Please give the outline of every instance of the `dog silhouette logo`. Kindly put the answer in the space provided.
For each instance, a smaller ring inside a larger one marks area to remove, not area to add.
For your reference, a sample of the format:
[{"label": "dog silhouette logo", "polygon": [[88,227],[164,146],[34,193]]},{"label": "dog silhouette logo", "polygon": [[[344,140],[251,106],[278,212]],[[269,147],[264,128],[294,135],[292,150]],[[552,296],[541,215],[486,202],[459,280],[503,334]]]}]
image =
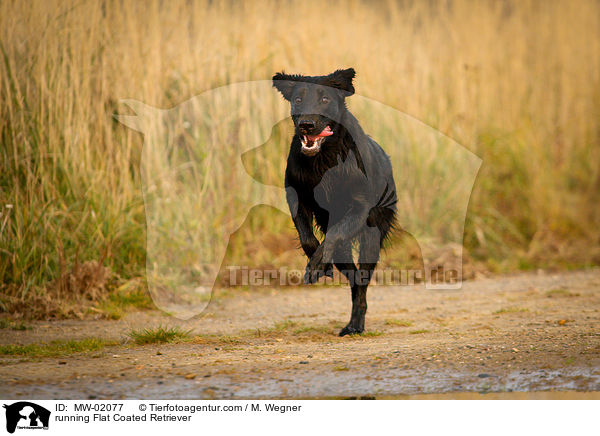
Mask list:
[{"label": "dog silhouette logo", "polygon": [[[146,278],[151,296],[157,307],[180,319],[189,319],[203,312],[209,303],[232,235],[240,229],[256,206],[266,206],[285,214],[296,214],[288,206],[287,198],[297,195],[290,186],[286,191],[283,177],[291,140],[294,135],[290,106],[273,87],[272,79],[231,84],[206,91],[169,109],[157,108],[135,100],[122,100],[122,113],[114,115],[117,121],[144,135],[139,165],[146,220]],[[398,208],[397,227],[415,238],[422,258],[426,289],[460,289],[462,281],[463,235],[469,201],[482,160],[465,147],[430,126],[394,108],[356,94],[352,98],[352,112],[359,117],[362,128],[381,144],[389,156],[395,177],[395,189],[390,188],[382,200],[389,207],[393,199]],[[335,165],[317,188],[317,200],[331,216],[347,212],[346,192],[338,192],[333,205],[327,199],[329,185],[359,164],[359,155],[355,154]],[[378,175],[365,170],[365,177],[356,179],[354,186],[358,190]],[[366,226],[365,243],[378,240],[378,228]],[[333,257],[350,259],[350,251]],[[369,261],[379,252],[373,251]]]},{"label": "dog silhouette logo", "polygon": [[16,429],[48,429],[51,412],[43,407],[31,402],[22,401],[7,405],[2,405],[6,410],[6,428],[9,433],[14,433]]}]

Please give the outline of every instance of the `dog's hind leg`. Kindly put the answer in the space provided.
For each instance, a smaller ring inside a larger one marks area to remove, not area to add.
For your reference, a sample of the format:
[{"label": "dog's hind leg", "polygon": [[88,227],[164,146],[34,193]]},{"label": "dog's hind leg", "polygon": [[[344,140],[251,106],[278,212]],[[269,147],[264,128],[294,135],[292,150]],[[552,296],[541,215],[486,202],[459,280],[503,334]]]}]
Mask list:
[{"label": "dog's hind leg", "polygon": [[352,246],[351,241],[347,241],[337,247],[334,253],[333,257],[333,261],[335,266],[348,280],[351,286],[353,286],[355,280],[357,269],[352,257]]},{"label": "dog's hind leg", "polygon": [[366,296],[367,286],[359,285],[355,283],[351,288],[352,300],[352,307],[351,318],[348,324],[339,332],[339,336],[342,336],[362,333],[364,329],[365,316],[367,308]]},{"label": "dog's hind leg", "polygon": [[368,285],[371,279],[379,257],[380,243],[380,234],[376,228],[367,227],[359,236],[360,247],[359,264],[354,280],[351,284],[352,298],[352,307],[351,318],[347,326],[342,329],[338,335],[343,336],[349,334],[358,334],[364,331],[365,318],[367,309],[367,302],[366,298]]},{"label": "dog's hind leg", "polygon": [[[340,331],[339,335],[342,336],[349,334],[361,333],[364,328],[364,315],[362,324],[358,321],[360,317],[361,296],[362,294],[356,283],[358,269],[352,258],[352,246],[350,240],[338,246],[334,254],[334,265],[348,280],[350,284],[352,297],[352,311],[350,323]],[[366,312],[366,299],[364,302]]]},{"label": "dog's hind leg", "polygon": [[372,274],[378,262],[380,253],[381,239],[382,235],[377,227],[373,227],[365,226],[365,229],[360,233],[359,238],[360,249],[359,260],[359,276],[358,283],[367,287],[372,277]]}]

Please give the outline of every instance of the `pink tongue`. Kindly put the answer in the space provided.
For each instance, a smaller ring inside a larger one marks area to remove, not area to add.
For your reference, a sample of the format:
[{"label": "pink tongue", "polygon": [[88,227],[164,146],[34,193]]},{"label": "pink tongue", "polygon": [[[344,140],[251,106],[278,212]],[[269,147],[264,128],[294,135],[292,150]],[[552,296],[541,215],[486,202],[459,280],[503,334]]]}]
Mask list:
[{"label": "pink tongue", "polygon": [[331,130],[330,126],[326,126],[323,130],[322,132],[317,135],[307,135],[307,138],[312,141],[319,137],[325,137],[333,135],[333,131]]}]

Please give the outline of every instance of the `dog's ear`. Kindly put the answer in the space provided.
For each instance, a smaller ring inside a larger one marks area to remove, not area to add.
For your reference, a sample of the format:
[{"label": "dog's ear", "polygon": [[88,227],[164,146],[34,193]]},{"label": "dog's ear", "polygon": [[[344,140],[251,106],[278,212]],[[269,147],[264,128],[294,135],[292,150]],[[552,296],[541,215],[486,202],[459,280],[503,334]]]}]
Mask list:
[{"label": "dog's ear", "polygon": [[290,101],[293,90],[296,83],[300,76],[296,75],[291,75],[281,72],[282,73],[277,73],[272,77],[273,82],[273,86],[279,91],[286,100]]},{"label": "dog's ear", "polygon": [[352,68],[341,70],[337,70],[327,76],[324,85],[333,87],[344,91],[345,96],[350,96],[354,94],[355,90],[352,82],[356,74],[355,70]]}]

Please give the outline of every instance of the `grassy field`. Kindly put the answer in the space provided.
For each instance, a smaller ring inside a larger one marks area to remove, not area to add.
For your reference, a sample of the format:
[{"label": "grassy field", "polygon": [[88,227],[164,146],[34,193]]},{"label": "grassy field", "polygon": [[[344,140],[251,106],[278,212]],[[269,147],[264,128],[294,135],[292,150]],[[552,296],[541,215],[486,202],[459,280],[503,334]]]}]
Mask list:
[{"label": "grassy field", "polygon": [[[571,268],[600,264],[600,5],[597,1],[454,1],[428,2],[296,2],[197,2],[37,1],[28,7],[18,2],[0,1],[0,310],[34,316],[83,316],[90,301],[115,306],[122,299],[128,305],[145,289],[146,225],[140,168],[143,137],[115,121],[112,114],[125,111],[118,103],[121,98],[133,98],[157,107],[170,108],[202,92],[234,82],[269,79],[277,70],[321,74],[352,65],[357,71],[357,94],[379,101],[420,120],[460,143],[483,159],[468,210],[464,242],[468,258],[489,271],[502,272],[536,268]],[[289,217],[266,207],[255,209],[227,250],[230,263],[268,265],[277,247],[295,237]],[[410,243],[393,245],[382,259],[385,264],[412,262]],[[280,165],[263,167],[263,177],[281,180]],[[218,198],[227,184],[223,179],[211,185],[209,194]]]}]

